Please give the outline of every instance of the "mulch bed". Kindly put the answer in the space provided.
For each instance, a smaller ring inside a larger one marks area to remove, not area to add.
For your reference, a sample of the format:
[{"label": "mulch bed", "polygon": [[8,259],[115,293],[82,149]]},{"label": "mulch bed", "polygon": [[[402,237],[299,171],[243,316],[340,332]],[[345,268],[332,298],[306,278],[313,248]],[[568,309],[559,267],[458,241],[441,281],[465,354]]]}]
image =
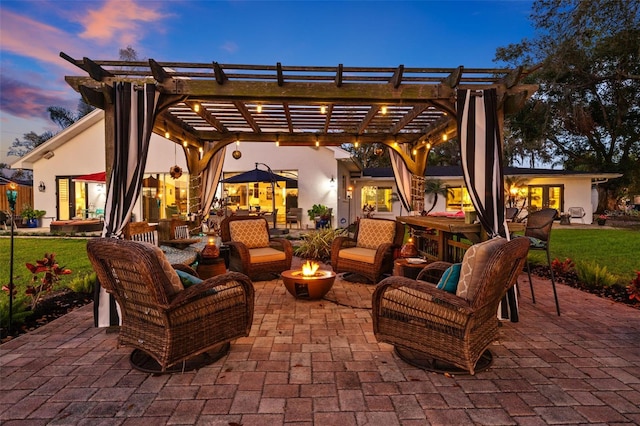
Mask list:
[{"label": "mulch bed", "polygon": [[64,289],[52,293],[39,302],[34,312],[26,318],[24,322],[10,336],[4,328],[0,330],[0,343],[3,343],[15,337],[32,331],[80,307],[87,305],[93,301],[93,294],[77,293],[68,289]]},{"label": "mulch bed", "polygon": [[[629,295],[627,292],[626,286],[614,285],[607,287],[595,287],[588,286],[580,281],[574,271],[571,271],[560,275],[556,274],[555,277],[557,283],[561,283],[588,293],[594,294],[600,297],[619,302],[640,310],[640,303],[634,300],[629,299]],[[531,273],[550,280],[551,279],[550,270],[547,266],[543,265],[532,266]]]}]

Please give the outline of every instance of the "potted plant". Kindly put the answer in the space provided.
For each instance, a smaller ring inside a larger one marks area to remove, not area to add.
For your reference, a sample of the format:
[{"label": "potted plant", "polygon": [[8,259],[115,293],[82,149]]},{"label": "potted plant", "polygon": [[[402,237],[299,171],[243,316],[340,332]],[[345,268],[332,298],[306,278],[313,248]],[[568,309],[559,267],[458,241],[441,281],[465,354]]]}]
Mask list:
[{"label": "potted plant", "polygon": [[330,213],[330,209],[326,206],[319,204],[314,204],[311,209],[308,209],[308,215],[310,220],[316,222],[316,229],[323,228],[328,224]]},{"label": "potted plant", "polygon": [[597,217],[597,224],[601,226],[603,226],[606,224],[607,216],[603,214],[602,214]]},{"label": "potted plant", "polygon": [[33,209],[30,205],[26,204],[23,207],[21,214],[21,217],[26,220],[26,225],[30,228],[37,228],[39,225],[43,216],[46,214],[46,211],[42,210]]}]

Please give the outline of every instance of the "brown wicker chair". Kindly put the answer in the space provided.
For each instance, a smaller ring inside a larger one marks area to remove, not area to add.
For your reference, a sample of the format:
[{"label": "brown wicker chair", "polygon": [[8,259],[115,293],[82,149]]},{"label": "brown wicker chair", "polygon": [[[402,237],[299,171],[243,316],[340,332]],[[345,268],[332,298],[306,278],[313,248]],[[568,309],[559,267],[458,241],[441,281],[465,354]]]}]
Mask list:
[{"label": "brown wicker chair", "polygon": [[229,260],[229,269],[244,273],[254,280],[261,278],[266,274],[278,274],[291,268],[293,249],[290,241],[282,238],[270,238],[268,223],[264,217],[250,216],[234,216],[226,217],[221,223],[221,235],[223,243],[230,247]]},{"label": "brown wicker chair", "polygon": [[[447,292],[428,282],[395,276],[387,278],[379,283],[372,296],[373,331],[378,341],[393,344],[400,358],[422,368],[439,370],[438,364],[444,362],[444,367],[454,366],[475,375],[476,365],[483,354],[490,364],[491,357],[490,352],[485,353],[488,347],[498,336],[498,325],[497,310],[500,302],[508,289],[515,283],[517,276],[522,270],[528,251],[529,243],[526,238],[520,237],[507,242],[505,238],[498,238],[472,246],[465,255],[456,294]],[[449,265],[444,262],[436,262],[425,267],[424,273],[435,268],[441,271]]]},{"label": "brown wicker chair", "polygon": [[[546,208],[533,212],[528,215],[525,231],[525,236],[531,240],[530,250],[540,250],[545,251],[550,272],[552,286],[556,307],[557,315],[560,316],[560,311],[558,298],[556,290],[554,272],[551,263],[549,247],[551,231],[553,223],[558,214],[557,209]],[[530,265],[528,259],[526,263],[532,298],[532,302],[535,304],[535,296],[530,271]]]},{"label": "brown wicker chair", "polygon": [[[154,367],[160,372],[167,372],[172,366],[217,349],[217,359],[228,351],[230,341],[249,335],[254,313],[254,291],[252,283],[247,276],[237,273],[229,273],[212,278],[184,289],[177,274],[168,262],[161,249],[150,244],[111,238],[98,238],[87,242],[88,256],[102,286],[113,295],[120,307],[122,321],[118,344],[135,348],[131,360],[134,367],[139,368],[133,357],[143,354],[155,360]],[[196,273],[183,265],[180,269]]]},{"label": "brown wicker chair", "polygon": [[357,222],[354,237],[341,236],[334,239],[331,249],[331,265],[335,273],[350,272],[359,275],[375,283],[379,281],[383,274],[392,272],[393,266],[393,251],[401,246],[404,238],[405,225],[400,222],[385,219],[363,218]]}]

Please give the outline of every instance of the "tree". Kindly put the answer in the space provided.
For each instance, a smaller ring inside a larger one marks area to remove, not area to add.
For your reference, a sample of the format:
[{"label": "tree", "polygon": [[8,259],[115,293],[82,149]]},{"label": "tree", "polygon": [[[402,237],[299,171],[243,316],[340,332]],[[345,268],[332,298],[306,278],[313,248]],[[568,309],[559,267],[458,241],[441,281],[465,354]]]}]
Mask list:
[{"label": "tree", "polygon": [[362,144],[357,148],[352,144],[343,144],[342,148],[351,153],[352,157],[364,168],[391,167],[391,162],[388,150],[384,145],[373,143],[375,144]]},{"label": "tree", "polygon": [[452,193],[451,189],[445,186],[444,182],[439,179],[427,179],[425,182],[424,190],[426,197],[432,197],[432,204],[430,208],[426,212],[426,214],[430,213],[436,206],[438,200],[438,196],[441,195],[445,197]]},{"label": "tree", "polygon": [[537,33],[535,38],[497,49],[496,59],[514,66],[522,65],[537,68],[526,80],[540,84],[540,89],[523,110],[506,123],[510,139],[505,149],[511,158],[531,157],[530,163],[534,165],[537,158],[543,161],[554,157],[559,159],[566,169],[599,172],[620,172],[624,178],[611,180],[599,186],[601,193],[599,210],[612,209],[634,179],[633,174],[640,158],[640,3],[620,0],[536,0],[533,5],[532,20]]}]

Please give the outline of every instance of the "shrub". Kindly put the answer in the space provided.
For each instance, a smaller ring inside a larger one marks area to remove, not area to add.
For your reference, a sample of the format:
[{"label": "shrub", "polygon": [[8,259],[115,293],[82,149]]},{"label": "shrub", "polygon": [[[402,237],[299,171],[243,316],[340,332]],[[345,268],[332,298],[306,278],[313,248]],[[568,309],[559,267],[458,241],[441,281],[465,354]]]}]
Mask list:
[{"label": "shrub", "polygon": [[345,229],[320,229],[322,230],[312,231],[302,236],[302,244],[295,249],[295,255],[302,258],[326,261],[330,259],[331,255],[330,251],[333,240],[345,232]]},{"label": "shrub", "polygon": [[617,280],[616,276],[608,272],[607,267],[599,265],[593,261],[589,262],[579,262],[576,266],[576,272],[579,279],[583,283],[589,288],[609,287],[615,284]]},{"label": "shrub", "polygon": [[80,277],[76,277],[71,280],[66,286],[71,290],[77,293],[93,294],[94,287],[97,282],[97,275],[94,273],[90,273]]},{"label": "shrub", "polygon": [[[32,314],[32,312],[29,307],[29,302],[26,296],[14,296],[12,303],[12,329],[16,329],[16,327],[22,324],[28,316]],[[0,297],[0,324],[2,324],[2,331],[1,335],[4,336],[7,334],[9,322],[9,298],[7,293],[7,297]]]},{"label": "shrub", "polygon": [[[32,274],[31,282],[35,285],[28,285],[24,293],[31,297],[31,310],[35,308],[44,293],[49,293],[61,279],[61,275],[66,275],[71,274],[71,270],[59,266],[55,258],[55,253],[45,253],[44,258],[36,261],[36,265],[26,262],[26,266]],[[44,276],[38,276],[43,272]]]},{"label": "shrub", "polygon": [[629,298],[630,300],[634,300],[638,302],[640,302],[640,271],[636,271],[637,276],[636,277],[636,278],[631,281],[630,285],[627,286],[627,293],[629,294]]},{"label": "shrub", "polygon": [[560,262],[557,258],[552,261],[551,267],[556,275],[564,275],[571,271],[575,268],[575,264],[570,258],[566,258],[564,262]]}]

